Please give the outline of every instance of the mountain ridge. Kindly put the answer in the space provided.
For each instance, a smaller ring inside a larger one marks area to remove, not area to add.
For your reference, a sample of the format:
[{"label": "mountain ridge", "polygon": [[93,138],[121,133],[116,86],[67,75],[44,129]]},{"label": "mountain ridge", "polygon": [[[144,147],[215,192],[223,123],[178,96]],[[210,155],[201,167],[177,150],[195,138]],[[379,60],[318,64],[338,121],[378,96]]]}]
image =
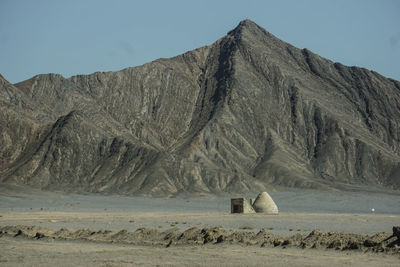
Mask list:
[{"label": "mountain ridge", "polygon": [[[27,184],[50,189],[149,195],[173,195],[183,193],[255,192],[278,186],[329,189],[357,185],[400,188],[400,83],[365,69],[345,66],[323,58],[306,49],[299,49],[280,40],[250,20],[244,20],[225,36],[214,43],[168,59],[159,59],[141,66],[128,68],[114,72],[99,72],[65,78],[57,74],[40,75],[13,85],[0,77],[2,102],[11,108],[2,108],[4,114],[9,114],[9,118],[1,117],[1,140],[8,145],[0,150],[0,159],[5,163],[0,170],[0,181]],[[38,136],[38,140],[33,140],[31,136]]]}]

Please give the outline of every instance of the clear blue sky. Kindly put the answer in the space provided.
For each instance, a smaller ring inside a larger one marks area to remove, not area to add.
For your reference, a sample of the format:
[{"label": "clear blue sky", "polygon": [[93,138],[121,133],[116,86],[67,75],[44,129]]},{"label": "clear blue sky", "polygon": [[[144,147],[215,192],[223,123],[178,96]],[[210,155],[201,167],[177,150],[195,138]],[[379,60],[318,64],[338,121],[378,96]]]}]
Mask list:
[{"label": "clear blue sky", "polygon": [[307,48],[324,57],[351,66],[356,65],[377,71],[385,76],[400,80],[400,0],[334,0],[250,1],[222,1],[158,0],[136,1],[108,0],[0,0],[0,73],[13,84],[41,73],[61,73],[65,78],[77,74],[87,74],[99,71],[119,70],[126,67],[140,65],[161,57],[171,57],[204,45],[210,44],[223,36],[243,19],[251,19],[279,38],[300,48]]}]

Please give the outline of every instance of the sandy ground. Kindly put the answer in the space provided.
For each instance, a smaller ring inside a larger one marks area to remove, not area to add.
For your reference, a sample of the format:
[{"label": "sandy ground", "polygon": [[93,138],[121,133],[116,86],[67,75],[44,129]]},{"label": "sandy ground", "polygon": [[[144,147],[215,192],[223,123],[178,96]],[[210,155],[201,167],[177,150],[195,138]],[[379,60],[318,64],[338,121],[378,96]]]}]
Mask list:
[{"label": "sandy ground", "polygon": [[[230,205],[230,196],[194,198],[172,198],[168,199],[136,197],[68,194],[59,192],[46,192],[0,185],[0,226],[25,225],[33,225],[57,230],[63,228],[75,230],[87,228],[94,230],[128,231],[133,232],[142,227],[164,231],[174,227],[184,230],[193,227],[202,228],[220,226],[227,229],[258,232],[262,228],[279,235],[307,234],[316,229],[324,231],[347,232],[370,235],[382,232],[391,233],[392,227],[400,224],[400,196],[392,192],[387,193],[377,192],[323,192],[306,190],[270,192],[280,210],[280,215],[229,215]],[[347,252],[322,249],[305,250],[293,248],[278,248],[221,244],[196,246],[160,247],[119,244],[108,244],[83,241],[36,240],[2,237],[0,241],[0,266],[70,266],[74,265],[103,266],[153,265],[228,266],[258,265],[333,266],[343,265],[362,266],[399,266],[399,256],[380,253]]]},{"label": "sandy ground", "polygon": [[55,242],[22,240],[22,241],[0,239],[0,266],[7,266],[399,266],[400,257],[390,255],[379,255],[356,252],[344,252],[321,250],[284,249],[280,248],[263,248],[250,246],[226,245],[216,245],[194,246],[162,248],[156,247],[134,246],[115,244],[106,244],[75,242]]},{"label": "sandy ground", "polygon": [[134,231],[139,228],[151,228],[163,230],[173,227],[177,227],[184,230],[191,227],[205,228],[219,226],[226,229],[258,231],[263,228],[276,234],[308,233],[317,229],[324,231],[347,232],[366,234],[374,234],[380,232],[386,232],[391,233],[392,227],[400,224],[400,215],[364,214],[321,214],[299,213],[282,213],[278,215],[233,215],[226,213],[178,213],[170,214],[166,213],[162,214],[152,213],[114,213],[66,212],[13,212],[8,211],[4,212],[0,211],[0,226],[13,225],[34,225],[56,229],[65,228],[77,230],[78,229],[89,228],[92,230],[101,230],[105,229],[115,231],[125,230]]}]

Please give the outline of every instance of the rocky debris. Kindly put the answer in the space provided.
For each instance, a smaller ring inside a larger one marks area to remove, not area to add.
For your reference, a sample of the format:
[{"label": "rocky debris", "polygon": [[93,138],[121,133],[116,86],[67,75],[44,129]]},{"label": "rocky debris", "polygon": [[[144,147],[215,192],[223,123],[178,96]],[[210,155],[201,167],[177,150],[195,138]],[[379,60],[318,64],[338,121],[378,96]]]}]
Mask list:
[{"label": "rocky debris", "polygon": [[[393,234],[384,241],[387,242],[391,242],[386,246],[399,249],[400,247],[400,226],[393,226]],[[397,239],[394,239],[395,238]]]},{"label": "rocky debris", "polygon": [[400,240],[400,226],[393,226],[393,236],[398,237],[396,238]]},{"label": "rocky debris", "polygon": [[183,231],[177,228],[172,228],[165,231],[159,231],[154,229],[140,228],[133,232],[123,230],[116,232],[101,230],[95,231],[88,229],[71,230],[67,229],[61,229],[56,231],[46,228],[34,226],[26,226],[18,225],[0,227],[0,238],[52,239],[57,240],[76,240],[92,242],[119,243],[139,245],[164,246],[167,247],[185,245],[234,244],[267,247],[295,247],[305,249],[321,249],[350,250],[357,250],[365,252],[383,252],[393,254],[400,254],[399,239],[391,240],[394,236],[387,233],[378,233],[374,235],[364,235],[351,233],[337,232],[326,232],[315,230],[308,234],[297,234],[290,236],[277,235],[262,229],[257,233],[250,231],[239,231],[224,229],[220,227],[206,228],[201,229],[196,227],[193,227]]},{"label": "rocky debris", "polygon": [[212,44],[169,59],[160,59],[144,65],[115,72],[102,72],[65,78],[57,74],[42,74],[17,84],[11,84],[0,75],[0,182],[23,184],[48,189],[162,196],[169,196],[181,193],[259,192],[278,186],[324,189],[363,185],[400,189],[400,82],[386,78],[373,71],[332,62],[317,55],[306,49],[298,49],[280,40],[250,20],[244,20],[224,37]]}]

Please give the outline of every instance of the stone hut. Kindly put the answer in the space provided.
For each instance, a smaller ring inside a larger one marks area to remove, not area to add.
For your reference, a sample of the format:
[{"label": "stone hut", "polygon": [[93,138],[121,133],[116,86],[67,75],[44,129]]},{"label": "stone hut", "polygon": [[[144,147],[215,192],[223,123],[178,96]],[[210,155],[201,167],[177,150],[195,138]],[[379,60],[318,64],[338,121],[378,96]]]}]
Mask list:
[{"label": "stone hut", "polygon": [[231,213],[255,213],[274,214],[278,214],[278,208],[274,201],[272,199],[267,192],[263,192],[258,195],[256,199],[250,199],[250,205],[245,198],[237,198],[231,199]]},{"label": "stone hut", "polygon": [[235,199],[231,199],[231,213],[255,213],[254,209],[253,208],[248,202],[245,198],[233,198]]}]

